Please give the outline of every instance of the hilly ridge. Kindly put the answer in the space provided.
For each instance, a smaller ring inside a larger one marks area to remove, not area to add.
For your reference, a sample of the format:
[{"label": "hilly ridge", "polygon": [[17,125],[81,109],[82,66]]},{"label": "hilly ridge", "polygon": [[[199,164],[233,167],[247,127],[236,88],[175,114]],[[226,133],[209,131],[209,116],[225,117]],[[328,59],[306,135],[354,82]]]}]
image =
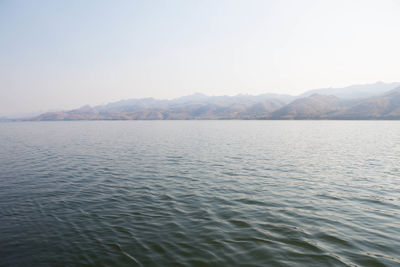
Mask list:
[{"label": "hilly ridge", "polygon": [[[247,95],[225,96],[207,96],[199,93],[170,100],[160,100],[152,98],[122,100],[120,101],[94,107],[86,106],[74,110],[55,112],[48,112],[35,117],[28,118],[24,120],[43,121],[72,120],[182,120],[201,119],[205,120],[214,119],[272,119],[277,120],[334,119],[400,119],[400,83],[386,84],[379,82],[375,84],[365,85],[367,93],[360,93],[362,85],[346,87],[347,88],[356,88],[355,92],[346,92],[347,96],[352,95],[362,96],[357,98],[340,97],[346,89],[336,89],[328,90],[324,89],[314,90],[296,97],[287,95],[267,94],[256,96]],[[374,96],[364,97],[375,92]],[[382,93],[383,88],[389,90]]]}]

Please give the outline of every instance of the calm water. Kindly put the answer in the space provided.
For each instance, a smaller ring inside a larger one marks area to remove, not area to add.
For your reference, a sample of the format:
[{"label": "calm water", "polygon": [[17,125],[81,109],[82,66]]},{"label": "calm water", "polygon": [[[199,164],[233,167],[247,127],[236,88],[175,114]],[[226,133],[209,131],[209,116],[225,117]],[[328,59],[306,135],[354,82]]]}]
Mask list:
[{"label": "calm water", "polygon": [[98,122],[52,122],[0,123],[0,266],[73,266],[78,265],[117,266],[400,266],[400,121],[108,121]]}]

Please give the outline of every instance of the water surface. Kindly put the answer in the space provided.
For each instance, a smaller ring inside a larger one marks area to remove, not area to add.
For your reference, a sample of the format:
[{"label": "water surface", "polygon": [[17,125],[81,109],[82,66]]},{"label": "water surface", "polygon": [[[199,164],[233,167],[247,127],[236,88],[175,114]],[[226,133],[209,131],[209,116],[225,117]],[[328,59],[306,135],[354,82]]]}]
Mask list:
[{"label": "water surface", "polygon": [[0,123],[0,266],[68,266],[85,265],[108,266],[387,266],[400,266],[400,122],[396,121],[101,121],[97,122],[34,122]]}]

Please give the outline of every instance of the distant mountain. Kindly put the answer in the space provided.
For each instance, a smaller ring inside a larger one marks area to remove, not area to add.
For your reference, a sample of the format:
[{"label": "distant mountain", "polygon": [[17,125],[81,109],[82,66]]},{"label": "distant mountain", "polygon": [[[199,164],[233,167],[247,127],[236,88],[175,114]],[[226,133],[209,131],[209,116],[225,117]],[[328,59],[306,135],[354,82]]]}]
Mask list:
[{"label": "distant mountain", "polygon": [[58,110],[48,110],[44,111],[40,111],[25,113],[19,113],[9,114],[2,116],[1,117],[2,120],[8,121],[12,121],[16,120],[17,121],[20,119],[31,117],[39,116],[40,115],[44,113],[49,112],[60,111]]},{"label": "distant mountain", "polygon": [[158,120],[169,119],[173,120],[188,119],[256,119],[283,106],[288,103],[282,100],[269,98],[266,96],[251,96],[247,95],[229,96],[191,96],[178,98],[173,100],[157,100],[152,98],[124,100],[96,107],[85,106],[74,110],[58,112],[50,112],[28,119],[31,120],[43,120],[47,121],[56,120]]},{"label": "distant mountain", "polygon": [[310,96],[314,94],[329,95],[335,96],[339,98],[346,99],[353,99],[366,98],[380,95],[384,93],[400,86],[400,82],[388,83],[384,83],[379,81],[373,84],[353,85],[342,88],[330,88],[316,89],[308,91],[298,96],[301,98]]},{"label": "distant mountain", "polygon": [[[33,117],[27,118],[26,120],[48,121],[57,120],[167,120],[202,119],[313,119],[400,119],[400,83],[396,83],[386,84],[380,82],[375,84],[365,85],[357,85],[336,89],[322,89],[310,91],[297,97],[287,95],[267,94],[255,96],[242,94],[234,96],[207,96],[199,93],[170,100],[160,100],[152,98],[122,100],[120,101],[94,107],[86,106],[73,110],[57,112],[49,112]],[[386,88],[391,88],[384,92],[380,92]],[[375,96],[365,97],[373,93]],[[349,97],[358,95],[358,98]],[[399,84],[397,88],[392,87]]]},{"label": "distant mountain", "polygon": [[194,93],[194,94],[186,96],[180,97],[174,100],[175,102],[182,103],[186,102],[201,101],[207,99],[208,97],[207,95],[200,93]]}]

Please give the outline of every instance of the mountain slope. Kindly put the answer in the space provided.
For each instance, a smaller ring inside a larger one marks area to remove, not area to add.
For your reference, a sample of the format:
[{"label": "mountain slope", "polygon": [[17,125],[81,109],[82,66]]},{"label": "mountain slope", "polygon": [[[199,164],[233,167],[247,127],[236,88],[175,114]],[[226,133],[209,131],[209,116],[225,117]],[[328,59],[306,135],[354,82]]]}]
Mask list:
[{"label": "mountain slope", "polygon": [[379,96],[372,97],[364,99],[353,100],[351,101],[338,98],[334,96],[328,96],[316,94],[304,98],[298,99],[287,105],[263,117],[265,119],[340,119],[400,119],[400,87]]},{"label": "mountain slope", "polygon": [[373,97],[366,99],[362,100],[348,108],[337,113],[334,117],[342,119],[400,119],[400,87],[378,97]]},{"label": "mountain slope", "polygon": [[341,108],[342,101],[338,98],[334,96],[327,96],[318,94],[314,94],[314,95],[296,100],[289,104],[273,112],[265,117],[267,119],[322,119],[326,118],[331,114],[339,111],[342,107]]}]

